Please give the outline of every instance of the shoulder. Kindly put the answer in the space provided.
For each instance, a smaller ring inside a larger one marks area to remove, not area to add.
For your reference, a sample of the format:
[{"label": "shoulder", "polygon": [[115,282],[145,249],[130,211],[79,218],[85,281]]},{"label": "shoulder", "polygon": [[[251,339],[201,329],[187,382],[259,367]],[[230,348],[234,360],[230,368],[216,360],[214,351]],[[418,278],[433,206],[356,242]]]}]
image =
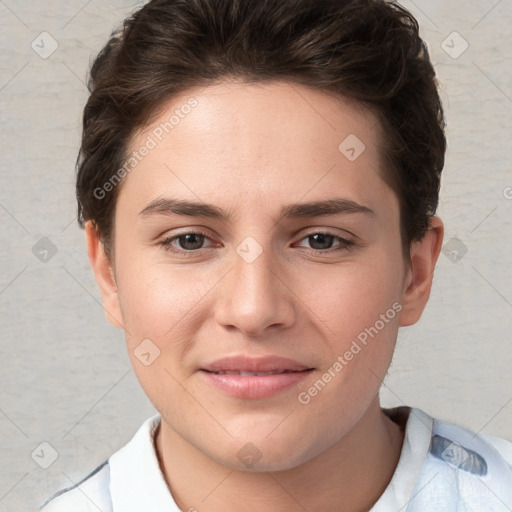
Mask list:
[{"label": "shoulder", "polygon": [[412,512],[428,505],[436,504],[438,510],[485,510],[491,512],[498,512],[509,510],[512,505],[512,443],[505,439],[475,432],[453,423],[433,418],[430,447],[415,491],[426,488],[417,495]]},{"label": "shoulder", "polygon": [[103,512],[112,512],[112,506],[109,489],[110,477],[109,464],[108,459],[75,485],[61,490],[55,493],[46,500],[40,507],[40,512],[90,512],[100,510]]}]

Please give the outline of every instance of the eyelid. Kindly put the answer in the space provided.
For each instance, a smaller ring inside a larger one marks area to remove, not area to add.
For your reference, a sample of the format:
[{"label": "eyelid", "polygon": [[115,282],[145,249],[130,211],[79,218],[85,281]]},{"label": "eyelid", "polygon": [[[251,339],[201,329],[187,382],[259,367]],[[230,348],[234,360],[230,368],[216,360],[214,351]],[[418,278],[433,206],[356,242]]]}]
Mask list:
[{"label": "eyelid", "polygon": [[[342,230],[347,236],[337,233],[333,229],[329,228],[323,228],[321,226],[317,227],[313,227],[301,235],[301,240],[306,237],[311,236],[315,234],[324,234],[339,238],[348,242],[355,242],[357,238],[355,235],[348,231]],[[299,231],[297,234],[301,233],[303,231]]]},{"label": "eyelid", "polygon": [[315,253],[322,253],[327,254],[345,249],[350,249],[351,246],[355,245],[355,240],[350,239],[335,233],[328,230],[317,229],[317,230],[302,235],[298,242],[300,242],[316,234],[320,234],[330,236],[340,241],[340,243],[328,249],[312,249],[305,248],[309,251]]},{"label": "eyelid", "polygon": [[175,234],[170,235],[164,237],[164,240],[175,240],[181,237],[183,237],[190,234],[195,235],[201,235],[205,237],[206,239],[210,240],[213,238],[210,233],[205,230],[201,228],[189,228],[187,229],[182,231]]}]

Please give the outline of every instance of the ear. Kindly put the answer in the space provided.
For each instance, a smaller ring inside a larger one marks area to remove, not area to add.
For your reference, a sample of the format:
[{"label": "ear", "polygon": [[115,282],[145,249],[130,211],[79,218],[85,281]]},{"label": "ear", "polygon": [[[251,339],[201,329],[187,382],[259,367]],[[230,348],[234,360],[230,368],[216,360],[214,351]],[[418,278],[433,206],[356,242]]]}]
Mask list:
[{"label": "ear", "polygon": [[420,241],[413,242],[411,249],[411,265],[408,270],[406,280],[404,285],[405,289],[402,299],[402,304],[403,308],[400,319],[400,326],[409,326],[414,324],[419,320],[428,301],[430,294],[435,267],[441,250],[444,233],[444,225],[439,217],[435,216],[430,218],[430,225],[428,231]]},{"label": "ear", "polygon": [[107,319],[116,327],[123,328],[122,317],[114,271],[110,261],[104,251],[103,245],[99,238],[98,233],[96,229],[91,221],[87,221],[85,225],[85,229],[89,259],[97,281],[101,291]]}]

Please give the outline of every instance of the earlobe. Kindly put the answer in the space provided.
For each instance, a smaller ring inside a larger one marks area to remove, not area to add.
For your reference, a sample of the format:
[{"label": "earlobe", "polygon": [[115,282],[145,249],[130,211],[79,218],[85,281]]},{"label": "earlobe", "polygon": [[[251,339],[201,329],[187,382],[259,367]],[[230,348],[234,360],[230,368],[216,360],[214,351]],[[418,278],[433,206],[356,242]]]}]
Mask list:
[{"label": "earlobe", "polygon": [[91,265],[102,294],[103,302],[106,314],[106,318],[116,327],[123,328],[122,317],[118,294],[117,286],[111,262],[104,251],[102,242],[100,241],[97,230],[91,221],[87,221],[85,226],[88,254]]},{"label": "earlobe", "polygon": [[427,232],[420,241],[413,242],[411,249],[411,266],[408,273],[407,286],[402,298],[402,304],[403,308],[400,320],[400,326],[409,326],[414,324],[419,320],[428,301],[430,294],[435,267],[441,250],[444,233],[444,227],[440,218],[435,216],[430,219],[430,226]]}]

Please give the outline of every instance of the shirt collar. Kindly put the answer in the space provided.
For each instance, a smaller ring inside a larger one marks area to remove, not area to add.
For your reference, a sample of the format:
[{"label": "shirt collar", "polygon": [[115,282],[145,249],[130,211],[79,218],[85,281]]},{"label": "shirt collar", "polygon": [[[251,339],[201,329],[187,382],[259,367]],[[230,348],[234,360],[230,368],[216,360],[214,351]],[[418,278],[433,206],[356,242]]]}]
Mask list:
[{"label": "shirt collar", "polygon": [[155,432],[161,419],[158,413],[145,421],[130,442],[109,458],[110,472],[110,489],[113,508],[114,512],[139,512],[143,510],[151,510],[151,512],[180,512],[170,492],[159,465],[153,440]]},{"label": "shirt collar", "polygon": [[392,409],[384,409],[385,413],[393,420],[399,423],[400,419],[406,417],[405,434],[398,464],[390,482],[379,499],[369,512],[388,512],[392,510],[406,510],[409,503],[413,497],[413,493],[429,451],[434,419],[420,409],[403,406]]}]

